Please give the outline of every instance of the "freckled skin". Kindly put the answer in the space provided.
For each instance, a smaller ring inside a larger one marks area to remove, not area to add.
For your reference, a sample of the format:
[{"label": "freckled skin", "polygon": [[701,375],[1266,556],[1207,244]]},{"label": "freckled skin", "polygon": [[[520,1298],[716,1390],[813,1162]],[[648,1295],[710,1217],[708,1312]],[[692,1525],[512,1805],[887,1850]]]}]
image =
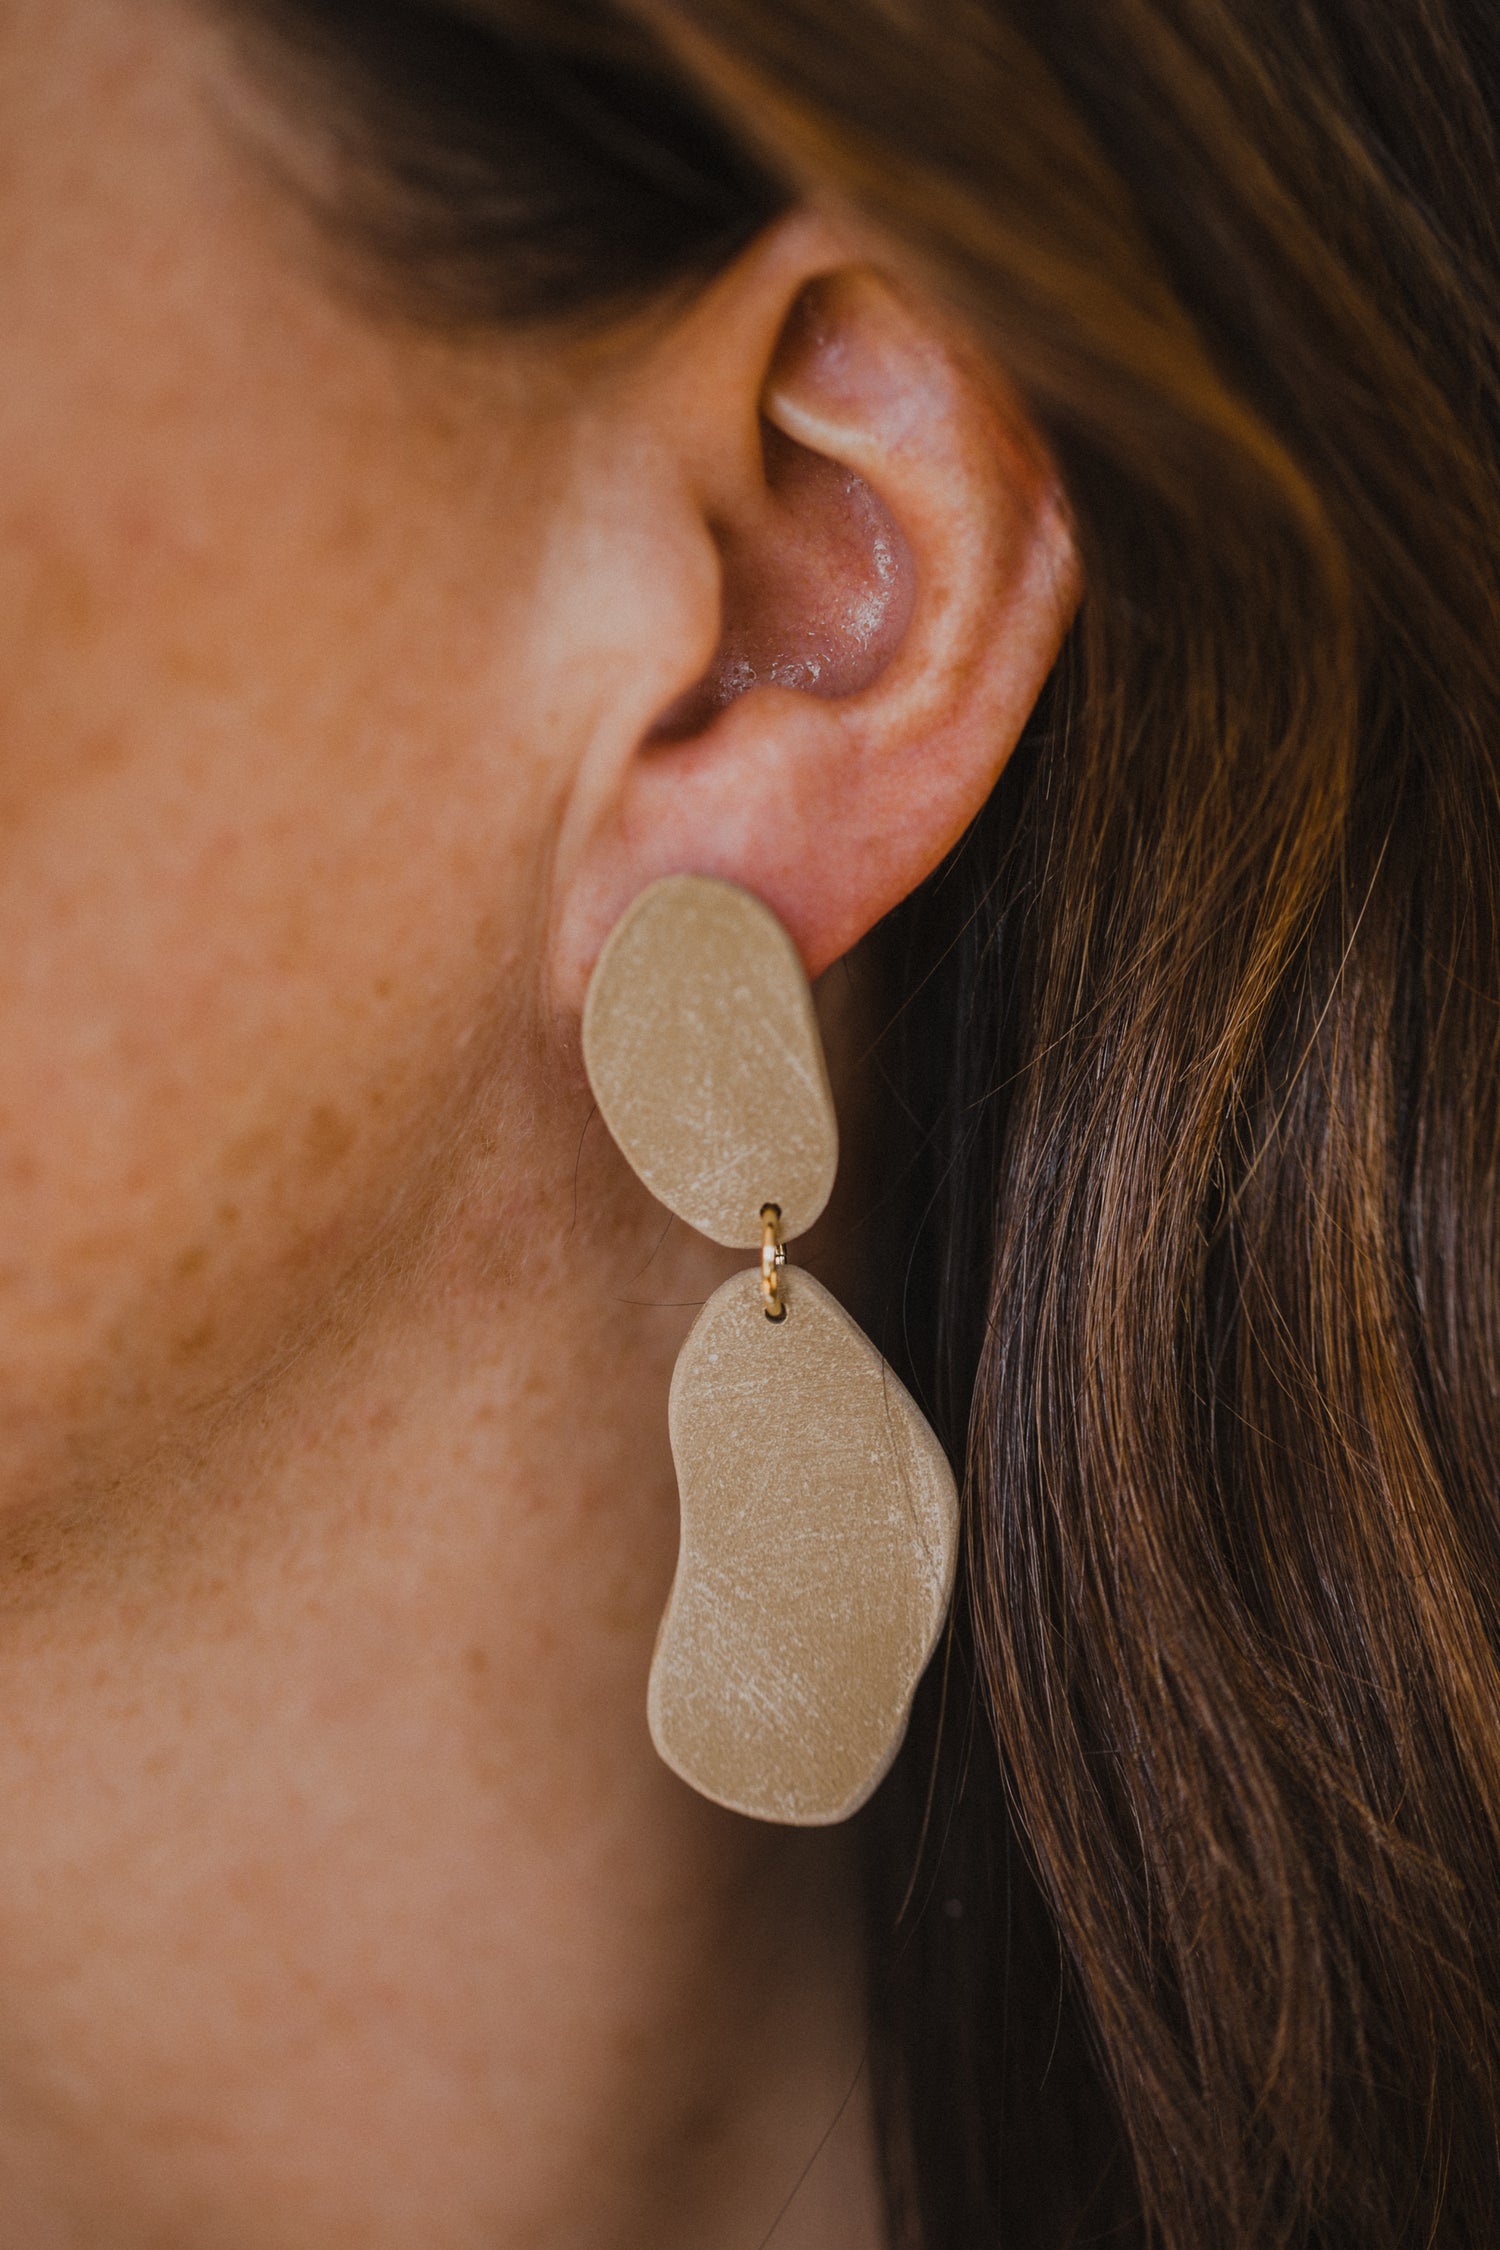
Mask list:
[{"label": "freckled skin", "polygon": [[10,0],[0,11],[0,1752],[0,2250],[754,2250],[880,2250],[856,1869],[848,1834],[740,1820],[691,1794],[650,1749],[645,1686],[678,1538],[666,1415],[672,1364],[695,1311],[741,1261],[666,1223],[593,1118],[578,1051],[584,991],[610,929],[650,881],[690,869],[754,888],[817,974],[921,881],[973,819],[1034,705],[1077,600],[1077,568],[1049,465],[999,377],[848,223],[808,207],[778,220],[700,294],[601,342],[437,333],[398,315],[287,187],[309,164],[305,133],[250,76],[211,0]]},{"label": "freckled skin", "polygon": [[[0,24],[0,1590],[0,2250],[481,2250],[703,2250],[758,2241],[847,2091],[863,2045],[857,1943],[844,1845],[735,1821],[687,1793],[650,1752],[643,1692],[677,1532],[664,1403],[675,1348],[726,1261],[662,1223],[599,1131],[544,976],[559,824],[587,746],[640,734],[703,665],[652,607],[676,565],[657,556],[630,378],[501,341],[451,345],[339,297],[305,222],[254,155],[264,116],[211,21],[170,0],[15,0]],[[876,2239],[866,2107],[856,2098],[777,2238],[778,2250],[868,2250]]]}]

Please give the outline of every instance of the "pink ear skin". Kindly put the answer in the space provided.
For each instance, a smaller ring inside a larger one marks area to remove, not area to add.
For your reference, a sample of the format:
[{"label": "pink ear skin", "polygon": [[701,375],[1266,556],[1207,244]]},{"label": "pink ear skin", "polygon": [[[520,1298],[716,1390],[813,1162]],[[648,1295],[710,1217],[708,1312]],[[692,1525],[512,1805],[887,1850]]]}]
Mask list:
[{"label": "pink ear skin", "polygon": [[1042,449],[997,373],[931,312],[845,248],[820,222],[801,219],[751,249],[660,349],[646,455],[671,495],[672,539],[656,539],[655,606],[665,621],[675,582],[681,601],[659,645],[681,649],[693,668],[624,736],[606,731],[578,782],[559,854],[553,983],[561,1005],[576,1010],[604,937],[634,896],[664,873],[720,874],[762,897],[791,931],[811,976],[841,956],[935,866],[982,805],[1021,734],[1075,611],[1080,579],[1067,521]]}]

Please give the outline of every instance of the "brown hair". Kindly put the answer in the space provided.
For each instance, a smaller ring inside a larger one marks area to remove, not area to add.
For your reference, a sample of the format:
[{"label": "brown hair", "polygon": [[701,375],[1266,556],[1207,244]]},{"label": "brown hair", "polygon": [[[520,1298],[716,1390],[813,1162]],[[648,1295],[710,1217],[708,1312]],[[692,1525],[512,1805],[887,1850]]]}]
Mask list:
[{"label": "brown hair", "polygon": [[[367,224],[467,314],[574,315],[708,271],[793,194],[834,192],[865,211],[928,285],[955,299],[1019,384],[1059,463],[1088,573],[1081,620],[1020,754],[966,845],[883,936],[896,1024],[885,1056],[910,1125],[886,1227],[910,1226],[910,1284],[893,1345],[967,1457],[968,1564],[951,1647],[868,1831],[878,1912],[876,2006],[894,2222],[931,2250],[1135,2240],[1197,2246],[1488,2243],[1500,2227],[1500,1616],[1500,39],[1489,0],[485,0],[460,8],[277,2],[275,14],[340,61],[391,162]],[[530,137],[490,128],[521,83]]]}]

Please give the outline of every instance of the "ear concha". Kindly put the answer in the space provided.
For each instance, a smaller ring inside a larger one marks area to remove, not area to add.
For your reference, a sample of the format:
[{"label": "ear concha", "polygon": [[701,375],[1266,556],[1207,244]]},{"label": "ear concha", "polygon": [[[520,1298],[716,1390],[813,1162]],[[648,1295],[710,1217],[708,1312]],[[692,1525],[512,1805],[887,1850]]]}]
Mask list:
[{"label": "ear concha", "polygon": [[797,951],[776,916],[751,894],[725,881],[678,875],[658,882],[636,899],[604,947],[589,989],[583,1023],[584,1058],[594,1095],[609,1130],[636,1173],[661,1201],[691,1226],[722,1245],[753,1250],[762,1244],[761,1210],[768,1201],[780,1205],[782,1237],[790,1241],[812,1226],[831,1194],[838,1158],[836,1119],[811,997]]},{"label": "ear concha", "polygon": [[935,1435],[878,1352],[839,1304],[800,1268],[785,1275],[786,1321],[766,1320],[757,1270],[728,1280],[706,1304],[678,1359],[671,1390],[670,1427],[681,1501],[681,1545],[676,1577],[658,1637],[647,1708],[658,1753],[699,1792],[744,1814],[800,1826],[839,1822],[866,1800],[890,1766],[904,1734],[913,1693],[937,1641],[953,1587],[959,1511],[952,1473]]}]

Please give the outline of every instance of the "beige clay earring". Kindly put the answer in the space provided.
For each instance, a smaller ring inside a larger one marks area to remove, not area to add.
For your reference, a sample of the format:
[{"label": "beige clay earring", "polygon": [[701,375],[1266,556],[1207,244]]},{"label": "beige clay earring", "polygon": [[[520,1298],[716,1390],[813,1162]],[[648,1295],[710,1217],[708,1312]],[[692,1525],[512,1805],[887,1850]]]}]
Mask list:
[{"label": "beige clay earring", "polygon": [[681,1542],[676,1576],[659,1632],[647,1700],[652,1739],[665,1762],[706,1797],[754,1817],[803,1826],[842,1821],[871,1795],[899,1749],[916,1685],[935,1645],[952,1594],[958,1509],[951,1470],[932,1430],[863,1332],[815,1279],[785,1266],[785,1243],[806,1231],[827,1203],[837,1167],[837,1130],[819,1033],[800,960],[784,928],[760,901],[728,882],[686,875],[655,883],[612,932],[590,984],[583,1025],[585,1064],[602,1115],[631,1166],[663,1204],[721,1245],[760,1251],[760,1263],[731,1278],[709,1299],[681,1351],[670,1390],[669,1427],[680,1492]]}]

